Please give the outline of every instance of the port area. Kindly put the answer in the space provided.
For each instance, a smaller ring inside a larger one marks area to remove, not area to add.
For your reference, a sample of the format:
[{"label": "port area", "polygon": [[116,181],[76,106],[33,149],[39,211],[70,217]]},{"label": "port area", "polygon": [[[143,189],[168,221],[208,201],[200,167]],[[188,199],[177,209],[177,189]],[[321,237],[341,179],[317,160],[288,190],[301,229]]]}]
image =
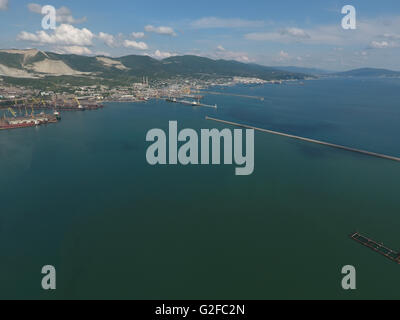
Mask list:
[{"label": "port area", "polygon": [[101,104],[95,103],[90,103],[80,102],[79,104],[75,103],[60,101],[55,102],[57,103],[52,103],[46,102],[28,105],[24,104],[17,104],[11,107],[15,110],[24,111],[26,106],[28,109],[41,110],[48,110],[71,111],[77,111],[96,110],[105,107]]},{"label": "port area", "polygon": [[[32,98],[33,102],[30,104],[26,103],[18,104],[16,100],[13,106],[4,106],[0,107],[0,110],[4,110],[3,116],[0,120],[0,130],[8,130],[12,129],[33,127],[52,123],[56,123],[61,119],[60,112],[71,111],[77,111],[96,110],[104,107],[102,104],[96,103],[89,101],[81,101],[76,98],[72,101],[55,99],[52,101],[48,101]],[[45,113],[50,110],[53,113]]]},{"label": "port area", "polygon": [[0,119],[0,130],[8,130],[22,128],[34,127],[47,124],[56,123],[61,119],[58,113],[53,114],[49,114],[41,113],[41,114],[30,116],[17,117],[9,118],[4,117]]},{"label": "port area", "polygon": [[216,109],[219,107],[215,104],[216,105],[211,105],[205,104],[200,102],[200,98],[199,97],[197,101],[192,101],[183,99],[173,98],[167,98],[165,99],[167,102],[181,104],[196,107],[201,107],[212,108]]},{"label": "port area", "polygon": [[70,111],[78,111],[95,110],[103,108],[105,106],[102,104],[97,102],[84,99],[80,99],[76,98],[67,100],[60,99],[46,100],[38,98],[32,98],[31,102],[25,99],[22,99],[22,104],[17,102],[21,102],[17,100],[2,100],[3,104],[0,109],[5,110],[12,108],[16,112],[23,113],[27,110],[47,110]]},{"label": "port area", "polygon": [[400,264],[400,253],[393,250],[383,245],[383,243],[379,243],[365,236],[364,236],[358,232],[356,232],[352,234],[351,233],[350,238],[359,243],[375,251],[398,264]]}]

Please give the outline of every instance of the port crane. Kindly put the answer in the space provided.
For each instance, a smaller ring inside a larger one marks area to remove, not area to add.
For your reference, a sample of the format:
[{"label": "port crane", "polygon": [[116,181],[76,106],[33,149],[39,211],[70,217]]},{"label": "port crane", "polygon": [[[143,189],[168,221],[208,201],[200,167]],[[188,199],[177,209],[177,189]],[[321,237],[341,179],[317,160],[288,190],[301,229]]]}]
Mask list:
[{"label": "port crane", "polygon": [[57,109],[57,94],[55,94],[54,97],[54,114],[56,117],[56,118],[60,119],[60,114],[58,110]]},{"label": "port crane", "polygon": [[11,108],[12,107],[8,108],[8,110],[15,118],[17,116],[13,109]]},{"label": "port crane", "polygon": [[77,98],[78,97],[74,97],[75,102],[76,101],[78,108],[79,109],[83,109],[83,106],[82,106]]},{"label": "port crane", "polygon": [[54,109],[56,112],[57,110],[57,95],[56,93],[53,97]]},{"label": "port crane", "polygon": [[40,99],[32,98],[33,103],[32,106],[33,109],[34,105],[35,103],[39,108],[40,103]]},{"label": "port crane", "polygon": [[[18,103],[18,101],[19,101],[21,100],[14,99],[14,105],[17,110],[18,107],[20,114],[21,112],[21,107]],[[22,99],[21,101],[23,101]]]}]

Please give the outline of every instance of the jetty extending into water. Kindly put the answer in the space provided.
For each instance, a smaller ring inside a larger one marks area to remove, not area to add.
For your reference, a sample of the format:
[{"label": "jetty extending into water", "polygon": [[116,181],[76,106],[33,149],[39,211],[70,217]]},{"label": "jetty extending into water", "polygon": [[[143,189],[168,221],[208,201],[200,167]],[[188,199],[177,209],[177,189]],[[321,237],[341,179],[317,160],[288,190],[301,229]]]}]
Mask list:
[{"label": "jetty extending into water", "polygon": [[265,99],[264,97],[248,95],[236,94],[225,92],[221,92],[205,91],[201,91],[201,93],[213,95],[220,95],[231,96],[244,98],[260,100],[260,101],[264,101]]},{"label": "jetty extending into water", "polygon": [[293,139],[304,141],[321,145],[352,152],[369,156],[400,162],[400,158],[388,155],[367,151],[350,147],[335,144],[318,140],[302,137],[280,132],[259,128],[252,126],[223,120],[209,117],[206,117],[206,120],[215,121],[221,123],[248,129],[252,129],[258,131],[272,134],[287,137]]},{"label": "jetty extending into water", "polygon": [[399,264],[400,264],[400,253],[393,250],[385,246],[384,245],[383,243],[379,243],[357,232],[356,232],[350,236],[350,238],[359,243],[377,252],[395,262]]},{"label": "jetty extending into water", "polygon": [[216,105],[209,105],[202,103],[198,100],[198,101],[178,100],[177,98],[167,98],[166,101],[168,102],[181,104],[196,107],[201,107],[212,108],[217,109],[219,107]]}]

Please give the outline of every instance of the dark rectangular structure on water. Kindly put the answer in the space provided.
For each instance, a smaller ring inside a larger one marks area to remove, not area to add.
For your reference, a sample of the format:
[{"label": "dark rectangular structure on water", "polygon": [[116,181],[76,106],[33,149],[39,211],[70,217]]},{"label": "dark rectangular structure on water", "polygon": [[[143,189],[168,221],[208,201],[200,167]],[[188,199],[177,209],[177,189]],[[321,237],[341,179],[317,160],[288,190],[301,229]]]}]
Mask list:
[{"label": "dark rectangular structure on water", "polygon": [[388,248],[383,245],[383,243],[379,243],[367,237],[360,234],[360,233],[356,232],[350,236],[352,239],[361,244],[377,252],[395,262],[400,265],[400,253]]}]

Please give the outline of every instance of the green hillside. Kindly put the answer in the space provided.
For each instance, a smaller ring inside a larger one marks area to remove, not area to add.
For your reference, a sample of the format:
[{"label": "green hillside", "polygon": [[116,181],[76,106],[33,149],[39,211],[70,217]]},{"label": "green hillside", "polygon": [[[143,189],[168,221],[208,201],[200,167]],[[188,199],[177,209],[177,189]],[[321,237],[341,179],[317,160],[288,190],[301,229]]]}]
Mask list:
[{"label": "green hillside", "polygon": [[22,64],[24,57],[23,55],[19,54],[13,54],[4,52],[0,52],[0,64],[7,66],[7,67],[20,69],[22,68]]},{"label": "green hillside", "polygon": [[341,76],[352,77],[400,77],[400,72],[385,69],[371,68],[359,68],[361,69],[357,69],[344,72],[336,73],[335,75]]},{"label": "green hillside", "polygon": [[[284,71],[255,64],[248,64],[235,61],[215,60],[203,57],[189,55],[172,57],[162,60],[158,60],[148,56],[138,55],[131,55],[117,58],[84,56],[69,54],[60,54],[49,52],[34,51],[19,50],[18,53],[0,52],[0,64],[11,68],[24,70],[32,77],[40,77],[41,79],[24,80],[21,77],[11,82],[30,83],[35,81],[47,83],[50,76],[53,82],[55,74],[51,74],[51,71],[41,72],[35,72],[34,64],[42,60],[48,70],[60,70],[60,66],[66,70],[72,70],[75,74],[72,78],[72,83],[75,77],[85,77],[96,78],[120,83],[138,80],[145,76],[153,79],[162,79],[180,77],[207,78],[215,78],[239,76],[244,77],[256,77],[265,80],[303,79],[307,74]],[[1,74],[10,83],[14,76],[13,74]],[[65,76],[61,73],[55,76]]]},{"label": "green hillside", "polygon": [[168,74],[177,73],[175,74],[186,75],[205,74],[215,76],[229,76],[256,77],[264,80],[279,79],[300,79],[304,78],[305,74],[295,73],[277,70],[278,69],[252,64],[247,64],[235,61],[219,60],[214,60],[202,57],[194,56],[179,56],[168,58],[162,61],[163,65],[163,69],[165,69]]}]

